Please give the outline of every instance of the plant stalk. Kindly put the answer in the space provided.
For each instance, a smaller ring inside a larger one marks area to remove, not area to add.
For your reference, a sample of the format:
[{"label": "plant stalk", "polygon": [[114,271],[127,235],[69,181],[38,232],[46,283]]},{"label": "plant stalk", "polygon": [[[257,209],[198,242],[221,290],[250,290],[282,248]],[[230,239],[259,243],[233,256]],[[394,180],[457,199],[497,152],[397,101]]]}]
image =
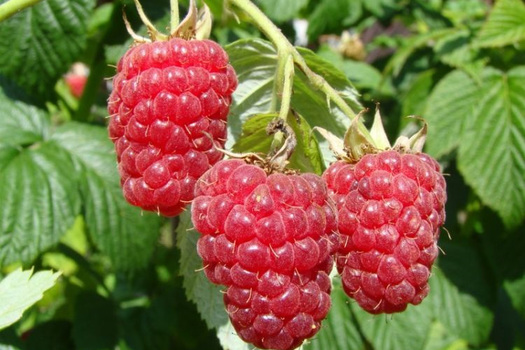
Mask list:
[{"label": "plant stalk", "polygon": [[178,0],[170,0],[170,35],[174,33],[175,33],[180,21],[179,17],[179,13]]},{"label": "plant stalk", "polygon": [[38,3],[43,0],[10,0],[0,5],[0,22],[12,16],[26,8],[34,5]]},{"label": "plant stalk", "polygon": [[293,61],[303,72],[314,87],[326,94],[327,98],[333,102],[345,115],[352,119],[355,117],[355,113],[351,108],[335,89],[322,77],[311,70],[306,63],[304,59],[291,43],[287,39],[276,25],[256,6],[249,0],[228,0],[248,15],[263,33],[275,46],[279,55],[285,56],[290,55],[293,57]]}]

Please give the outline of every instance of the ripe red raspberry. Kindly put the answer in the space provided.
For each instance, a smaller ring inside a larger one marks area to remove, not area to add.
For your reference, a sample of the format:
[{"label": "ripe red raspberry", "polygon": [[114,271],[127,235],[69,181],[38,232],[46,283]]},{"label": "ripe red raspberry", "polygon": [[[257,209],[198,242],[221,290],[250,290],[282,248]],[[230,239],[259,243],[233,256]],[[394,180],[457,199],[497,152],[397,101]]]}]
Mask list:
[{"label": "ripe red raspberry", "polygon": [[113,90],[109,98],[108,109],[110,115],[109,134],[115,145],[124,195],[128,202],[136,206],[168,216],[176,216],[193,197],[195,181],[223,156],[215,147],[223,147],[227,135],[226,122],[232,94],[237,85],[236,75],[228,60],[226,52],[215,42],[208,40],[188,40],[174,38],[169,40],[138,44],[130,49],[119,61],[113,83]]},{"label": "ripe red raspberry", "polygon": [[330,296],[331,284],[328,275],[332,268],[337,242],[335,209],[329,203],[326,185],[319,176],[312,174],[299,175],[275,173],[268,175],[260,168],[237,159],[221,160],[202,176],[196,187],[196,197],[192,205],[192,220],[195,227],[202,235],[198,241],[197,250],[202,259],[206,276],[214,283],[227,286],[224,300],[231,322],[242,339],[260,348],[279,349],[292,349],[298,347],[304,340],[313,336],[319,331],[321,322],[326,316],[331,304]]},{"label": "ripe red raspberry", "polygon": [[338,161],[332,164],[323,175],[332,197],[336,203],[338,210],[338,226],[341,242],[336,261],[338,270],[342,277],[343,286],[346,293],[357,301],[362,308],[373,314],[399,312],[405,310],[408,303],[417,305],[425,298],[429,290],[428,281],[432,265],[438,254],[437,242],[440,228],[445,219],[444,205],[446,201],[446,185],[438,163],[425,153],[403,154],[393,150],[373,154],[367,154],[354,164]]}]

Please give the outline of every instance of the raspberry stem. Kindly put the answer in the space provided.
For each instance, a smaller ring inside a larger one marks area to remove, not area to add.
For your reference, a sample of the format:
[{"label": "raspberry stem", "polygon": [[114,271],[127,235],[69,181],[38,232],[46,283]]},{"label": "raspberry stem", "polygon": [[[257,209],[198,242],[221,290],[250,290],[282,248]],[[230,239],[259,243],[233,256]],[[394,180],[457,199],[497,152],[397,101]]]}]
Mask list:
[{"label": "raspberry stem", "polygon": [[[324,78],[311,70],[304,59],[291,43],[287,39],[276,25],[255,5],[249,0],[228,0],[233,4],[247,14],[252,19],[254,23],[275,46],[280,57],[286,57],[291,56],[295,64],[306,76],[312,85],[324,93],[329,101],[333,101],[336,106],[346,115],[353,120],[356,114],[341,96],[338,91],[331,86]],[[359,120],[359,128],[366,136],[370,135],[363,123]],[[283,63],[278,63],[277,75],[280,73],[279,66],[281,64],[286,65],[287,61],[283,58]],[[285,98],[284,94],[285,90],[284,85],[285,76],[283,82],[283,103]],[[287,100],[291,98],[291,93],[290,96],[286,96]],[[280,80],[279,75],[275,79]],[[278,87],[277,91],[281,91]],[[289,107],[289,100],[287,103]]]},{"label": "raspberry stem", "polygon": [[0,5],[0,22],[14,15],[20,11],[26,8],[34,5],[38,3],[43,0],[10,0]]},{"label": "raspberry stem", "polygon": [[178,0],[170,0],[170,34],[175,32],[179,24],[179,13]]}]

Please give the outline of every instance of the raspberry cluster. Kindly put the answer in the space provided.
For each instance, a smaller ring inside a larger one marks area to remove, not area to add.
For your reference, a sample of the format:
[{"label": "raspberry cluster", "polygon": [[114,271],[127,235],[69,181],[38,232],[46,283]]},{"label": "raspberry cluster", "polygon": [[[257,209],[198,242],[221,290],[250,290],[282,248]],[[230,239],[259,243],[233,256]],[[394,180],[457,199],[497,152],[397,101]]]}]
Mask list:
[{"label": "raspberry cluster", "polygon": [[109,98],[108,109],[110,115],[109,134],[115,146],[124,197],[133,205],[168,216],[177,215],[194,196],[194,189],[197,179],[223,156],[216,147],[223,148],[227,132],[226,123],[232,93],[237,85],[236,73],[229,64],[226,52],[215,42],[208,40],[188,40],[174,38],[167,41],[158,41],[140,44],[128,50],[118,63],[116,75],[113,80],[113,90]]},{"label": "raspberry cluster", "polygon": [[346,293],[357,301],[362,308],[373,314],[404,311],[409,303],[418,305],[429,292],[428,281],[432,265],[438,254],[437,242],[440,228],[445,219],[444,205],[446,200],[445,181],[440,171],[439,163],[424,153],[406,154],[391,150],[373,154],[367,154],[355,164],[338,161],[332,164],[323,175],[332,197],[336,203],[338,210],[338,227],[341,239],[336,259],[338,270],[342,277],[343,286]]},{"label": "raspberry cluster", "polygon": [[221,160],[204,174],[197,184],[195,197],[192,207],[192,220],[195,227],[202,235],[198,241],[197,250],[203,261],[205,275],[213,282],[227,287],[224,300],[231,322],[242,339],[260,348],[287,350],[295,348],[319,331],[321,322],[326,316],[331,304],[330,296],[331,284],[328,275],[333,265],[333,255],[337,249],[338,240],[335,210],[329,203],[326,185],[320,176],[312,174],[301,175],[274,173],[269,175],[259,167],[237,159]]}]

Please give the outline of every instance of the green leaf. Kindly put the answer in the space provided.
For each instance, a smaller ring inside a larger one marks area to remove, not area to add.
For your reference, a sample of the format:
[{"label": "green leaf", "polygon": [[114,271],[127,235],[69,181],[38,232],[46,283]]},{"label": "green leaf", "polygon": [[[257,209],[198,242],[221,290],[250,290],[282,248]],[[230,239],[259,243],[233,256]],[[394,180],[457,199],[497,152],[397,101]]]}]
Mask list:
[{"label": "green leaf", "polygon": [[300,10],[308,4],[309,0],[289,0],[285,1],[277,0],[258,0],[257,3],[268,17],[277,22],[285,22],[297,17]]},{"label": "green leaf", "polygon": [[147,264],[157,241],[161,219],[157,215],[150,213],[142,213],[139,208],[133,207],[125,201],[121,191],[113,146],[109,139],[105,128],[70,122],[58,128],[52,138],[56,142],[73,157],[77,172],[81,174],[80,181],[80,190],[83,200],[84,214],[87,228],[93,241],[103,253],[109,256],[115,268],[126,270],[142,268]]},{"label": "green leaf", "polygon": [[423,115],[429,125],[427,140],[427,151],[434,156],[438,157],[448,153],[460,145],[463,126],[466,120],[473,114],[477,100],[477,93],[478,87],[466,73],[458,70],[452,72],[439,81],[428,98],[427,107]]},{"label": "green leaf", "polygon": [[402,116],[417,115],[426,118],[425,114],[425,109],[427,105],[428,96],[434,86],[436,78],[436,71],[432,69],[429,69],[418,74],[412,81],[406,92],[402,98]]},{"label": "green leaf", "polygon": [[196,245],[200,235],[197,231],[192,228],[191,217],[191,211],[188,210],[179,216],[180,220],[177,229],[177,247],[181,250],[180,265],[180,273],[184,279],[183,284],[187,298],[195,303],[202,318],[206,323],[209,329],[215,328],[217,329],[228,323],[228,317],[225,311],[221,293],[223,287],[212,284],[206,277],[203,271],[202,261],[197,252]]},{"label": "green leaf", "polygon": [[11,78],[27,91],[40,97],[48,97],[52,94],[55,83],[69,68],[72,63],[78,59],[85,45],[87,22],[95,4],[95,0],[47,0],[20,12],[2,23],[0,27],[0,72]]},{"label": "green leaf", "polygon": [[[226,48],[230,57],[231,62],[237,73],[239,81],[239,86],[233,96],[233,102],[228,123],[229,137],[227,148],[240,137],[243,123],[253,115],[277,112],[272,107],[272,99],[274,79],[277,63],[277,57],[275,49],[269,42],[261,40],[239,40]],[[325,95],[313,87],[302,72],[296,69],[295,73],[291,107],[301,115],[309,124],[322,127],[341,137],[343,136],[350,122],[349,117],[344,115],[332,102],[329,106]],[[299,49],[309,67],[316,73],[324,77],[329,84],[337,90],[354,111],[358,111],[362,108],[358,102],[356,91],[344,74],[332,65],[310,51],[305,49]],[[332,154],[328,147],[326,141],[317,136],[325,162]]]},{"label": "green leaf", "polygon": [[521,191],[525,186],[525,180],[522,175],[525,171],[525,125],[524,121],[525,91],[521,83],[525,77],[525,67],[516,67],[506,73],[490,68],[484,69],[480,78],[481,86],[475,84],[465,73],[455,71],[443,78],[430,96],[425,116],[429,124],[428,151],[435,156],[445,154],[458,147],[458,166],[467,183],[472,187],[486,204],[497,211],[508,227],[517,226],[525,217],[525,198]]},{"label": "green leaf", "polygon": [[436,318],[447,328],[447,332],[465,340],[471,345],[479,346],[485,343],[489,337],[492,328],[496,298],[496,287],[492,282],[492,277],[485,267],[486,262],[479,246],[475,245],[470,241],[464,241],[457,237],[453,242],[445,238],[440,242],[440,246],[444,253],[439,259],[437,268],[433,269],[430,281],[431,294],[430,298]]},{"label": "green leaf", "polygon": [[60,238],[73,224],[75,217],[80,212],[80,198],[77,185],[77,174],[69,154],[52,142],[45,142],[33,148],[19,150],[18,156],[10,158],[4,163],[0,164],[0,220],[0,265],[7,264],[18,261],[28,262],[32,260],[39,254],[58,242]]},{"label": "green leaf", "polygon": [[342,71],[353,85],[358,89],[363,89],[378,90],[379,93],[389,95],[393,95],[393,87],[388,78],[384,78],[379,70],[370,64],[364,62],[345,59],[338,53],[326,45],[322,45],[317,52],[317,55],[329,62]]},{"label": "green leaf", "polygon": [[394,0],[368,0],[363,2],[363,4],[366,9],[372,13],[375,17],[380,18],[386,18],[392,15],[393,13],[401,8],[400,4]]},{"label": "green leaf", "polygon": [[365,342],[360,332],[359,326],[356,322],[351,310],[349,303],[349,299],[341,288],[340,278],[334,281],[334,287],[331,294],[332,305],[327,317],[322,323],[321,329],[317,335],[302,347],[305,350],[322,350],[326,349],[337,350],[344,350],[348,349],[357,350],[362,350],[367,349]]},{"label": "green leaf", "polygon": [[[304,172],[313,172],[321,175],[324,168],[317,142],[308,123],[299,115],[289,115],[288,123],[292,128],[295,134],[297,143],[295,150],[290,159],[289,168],[298,169]],[[242,136],[233,147],[234,152],[251,152],[267,154],[270,151],[273,137],[266,134],[266,126],[277,117],[277,114],[256,115],[249,119],[244,123]]]},{"label": "green leaf", "polygon": [[525,4],[520,0],[497,0],[491,12],[488,19],[480,31],[475,44],[481,47],[501,47],[507,45],[517,44],[521,41],[525,40]]},{"label": "green leaf", "polygon": [[60,272],[53,273],[52,271],[40,271],[33,274],[33,270],[22,271],[21,269],[17,269],[0,281],[0,300],[2,301],[0,305],[0,330],[12,324],[21,318],[24,311],[26,310],[42,298],[44,292],[52,287],[60,275]]},{"label": "green leaf", "polygon": [[0,74],[0,144],[19,145],[23,146],[42,141],[46,138],[49,130],[49,119],[46,113],[42,110],[29,103],[27,96],[16,86],[4,78]]},{"label": "green leaf", "polygon": [[458,166],[466,181],[479,195],[484,202],[498,212],[507,226],[511,227],[519,224],[525,217],[525,198],[522,194],[521,189],[525,188],[525,132],[525,90],[522,83],[525,78],[525,67],[517,67],[505,74],[497,70],[485,69],[482,79],[483,84],[479,92],[475,113],[466,119],[458,156]]},{"label": "green leaf", "polygon": [[342,30],[353,24],[361,17],[362,11],[362,0],[321,0],[315,2],[315,7],[308,19],[309,24],[307,32],[310,41],[315,41],[319,35],[326,33],[331,33],[340,34]]},{"label": "green leaf", "polygon": [[391,73],[395,76],[399,75],[399,74],[407,61],[417,50],[428,46],[436,40],[449,35],[457,31],[455,28],[445,28],[443,29],[437,29],[415,36],[404,39],[400,47],[397,48],[395,53],[388,62],[385,68],[385,73]]},{"label": "green leaf", "polygon": [[117,323],[116,307],[112,301],[101,296],[93,292],[83,292],[77,298],[75,304],[75,313],[73,322],[72,335],[76,350],[89,350],[114,349],[117,343],[118,328]]},{"label": "green leaf", "polygon": [[432,322],[432,324],[423,350],[468,350],[469,348],[468,343],[464,340],[458,338],[451,334],[447,330],[439,321]]},{"label": "green leaf", "polygon": [[466,180],[476,191],[485,203],[497,211],[508,226],[518,225],[525,215],[525,200],[517,192],[525,183],[521,175],[523,171],[525,155],[525,127],[522,122],[523,116],[521,109],[523,98],[519,82],[525,73],[524,67],[517,67],[506,74],[492,69],[485,69],[480,78],[483,86],[478,86],[464,73],[456,71],[445,77],[437,86],[430,97],[425,115],[429,123],[428,151],[436,156],[448,153],[455,148],[459,148],[459,167]]}]

